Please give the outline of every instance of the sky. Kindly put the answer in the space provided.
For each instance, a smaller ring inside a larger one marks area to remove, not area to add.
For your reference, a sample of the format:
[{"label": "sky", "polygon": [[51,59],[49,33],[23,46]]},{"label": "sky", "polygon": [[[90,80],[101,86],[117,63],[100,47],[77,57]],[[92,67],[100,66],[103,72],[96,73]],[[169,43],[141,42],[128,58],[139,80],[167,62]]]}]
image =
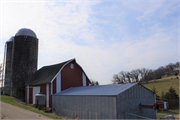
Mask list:
[{"label": "sky", "polygon": [[91,80],[99,81],[100,85],[111,84],[111,82],[113,75],[121,71],[129,71],[140,68],[156,69],[161,66],[164,66],[170,63],[176,63],[179,59],[179,53],[180,49],[178,45],[180,40],[179,29],[180,1],[176,0],[33,0],[0,0],[0,49],[1,47],[0,56],[0,63],[3,63],[3,59],[5,42],[12,36],[14,36],[19,29],[24,28],[29,28],[35,32],[39,41],[38,69],[44,66],[60,63],[71,59],[75,58],[77,63],[81,66]]}]

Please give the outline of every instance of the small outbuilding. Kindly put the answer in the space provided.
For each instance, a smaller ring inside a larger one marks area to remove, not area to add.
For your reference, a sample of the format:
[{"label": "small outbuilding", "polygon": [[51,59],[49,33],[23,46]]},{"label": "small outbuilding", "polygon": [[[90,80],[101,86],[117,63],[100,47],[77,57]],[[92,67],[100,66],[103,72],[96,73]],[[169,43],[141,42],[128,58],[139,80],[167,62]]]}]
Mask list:
[{"label": "small outbuilding", "polygon": [[140,107],[140,103],[144,105],[152,105],[156,103],[156,97],[154,93],[148,89],[141,85],[137,83],[132,83],[134,84],[128,84],[106,85],[94,86],[78,87],[74,87],[52,95],[52,107],[58,115],[74,119],[76,118],[85,119],[128,119],[149,118],[156,119],[156,110],[152,109],[151,107],[149,108],[144,108]]},{"label": "small outbuilding", "polygon": [[164,110],[168,109],[168,102],[164,101],[156,100],[156,102],[159,106],[159,109],[166,109]]},{"label": "small outbuilding", "polygon": [[26,102],[31,104],[35,104],[35,95],[41,92],[42,94],[46,95],[46,107],[52,107],[52,95],[56,93],[58,93],[69,88],[79,86],[89,86],[90,81],[88,77],[84,71],[81,66],[76,63],[75,59],[72,59],[58,64],[47,66],[45,66],[40,69],[34,73],[31,77],[26,83],[25,86],[26,84]]}]

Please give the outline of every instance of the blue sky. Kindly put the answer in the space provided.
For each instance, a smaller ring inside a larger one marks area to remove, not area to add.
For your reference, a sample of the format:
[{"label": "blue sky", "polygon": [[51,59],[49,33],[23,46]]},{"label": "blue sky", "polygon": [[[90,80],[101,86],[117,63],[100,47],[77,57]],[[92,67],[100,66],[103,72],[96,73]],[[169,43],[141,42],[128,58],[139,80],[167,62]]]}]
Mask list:
[{"label": "blue sky", "polygon": [[178,28],[179,30],[178,16],[180,12],[180,4],[178,0],[148,0],[144,1],[140,0],[99,0],[93,1],[88,0],[84,1],[78,0],[69,1],[52,0],[46,1],[38,0],[34,1],[26,0],[25,2],[20,0],[17,1],[1,0],[1,42],[0,63],[3,63],[3,57],[5,41],[7,41],[10,37],[15,35],[18,30],[22,28],[30,28],[35,32],[39,40],[39,47],[38,68],[44,66],[59,63],[74,58],[82,67],[90,79],[96,80],[102,85],[111,83],[112,76],[120,71],[131,71],[132,69],[143,68],[155,69],[166,64],[178,62],[179,58],[178,55],[180,50],[179,47],[179,39]]}]

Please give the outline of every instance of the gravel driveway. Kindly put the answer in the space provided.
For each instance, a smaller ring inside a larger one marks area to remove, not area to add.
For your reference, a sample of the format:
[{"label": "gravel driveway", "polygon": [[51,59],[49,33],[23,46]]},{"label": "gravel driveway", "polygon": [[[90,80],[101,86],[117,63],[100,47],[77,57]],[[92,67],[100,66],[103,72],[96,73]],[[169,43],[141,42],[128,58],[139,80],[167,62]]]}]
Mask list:
[{"label": "gravel driveway", "polygon": [[3,119],[52,119],[48,117],[42,115],[28,110],[15,106],[9,104],[1,101],[1,113],[0,118]]}]

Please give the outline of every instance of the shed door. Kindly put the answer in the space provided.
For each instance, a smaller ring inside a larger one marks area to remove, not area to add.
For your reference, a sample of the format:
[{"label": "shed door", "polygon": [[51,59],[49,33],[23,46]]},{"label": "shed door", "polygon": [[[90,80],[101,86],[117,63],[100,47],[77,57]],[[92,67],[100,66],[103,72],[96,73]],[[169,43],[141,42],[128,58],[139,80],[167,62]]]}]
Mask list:
[{"label": "shed door", "polygon": [[39,93],[40,93],[40,86],[38,87],[33,87],[33,104],[35,104],[35,95]]},{"label": "shed door", "polygon": [[166,104],[166,102],[164,102],[164,109],[167,109]]}]

